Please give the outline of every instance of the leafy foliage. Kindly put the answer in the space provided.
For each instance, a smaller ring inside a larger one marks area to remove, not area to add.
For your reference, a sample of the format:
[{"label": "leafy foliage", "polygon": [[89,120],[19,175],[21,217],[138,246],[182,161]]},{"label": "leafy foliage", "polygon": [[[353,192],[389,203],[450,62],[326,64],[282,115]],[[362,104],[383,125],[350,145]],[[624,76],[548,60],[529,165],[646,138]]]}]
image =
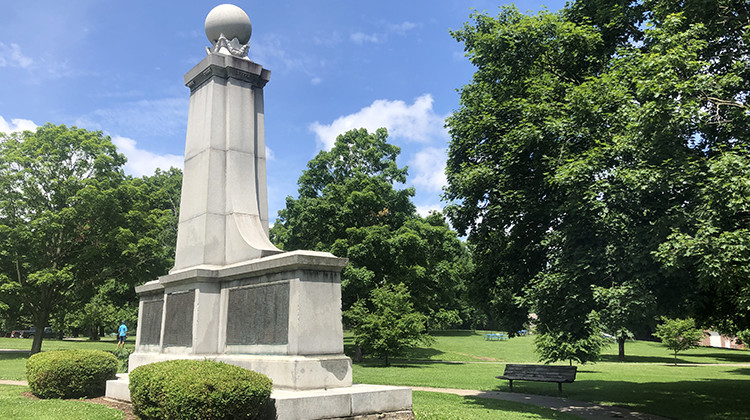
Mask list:
[{"label": "leafy foliage", "polygon": [[[726,331],[746,329],[748,275],[742,268],[747,257],[746,170],[748,147],[748,59],[750,15],[747,2],[664,1],[618,2],[578,0],[559,13],[544,12],[525,17],[514,8],[503,8],[497,18],[478,13],[453,37],[464,43],[468,58],[477,68],[472,82],[461,89],[461,107],[447,120],[452,139],[449,150],[447,199],[453,201],[445,212],[460,233],[467,233],[477,268],[473,294],[483,308],[510,331],[521,327],[533,311],[544,330],[577,342],[595,330],[580,330],[599,307],[593,291],[618,286],[652,291],[657,312],[664,314],[695,314],[702,323],[721,324]],[[717,200],[721,193],[737,200]]]},{"label": "leafy foliage", "polygon": [[[84,305],[99,292],[100,302],[121,308],[134,300],[133,285],[165,273],[170,265],[173,252],[172,229],[176,229],[176,207],[157,204],[172,194],[168,185],[180,181],[180,171],[159,172],[152,178],[136,179],[126,178],[121,168],[125,161],[109,138],[98,132],[48,123],[35,131],[0,135],[0,301],[21,303],[13,308],[20,314],[29,314],[34,325],[40,330],[49,325],[51,315],[60,320],[75,310],[85,310]],[[34,336],[32,352],[41,351],[42,335]]]},{"label": "leafy foliage", "polygon": [[269,378],[259,373],[233,365],[206,360],[172,360],[139,366],[130,373],[130,390],[134,413],[142,419],[259,419],[268,418],[268,411],[271,407],[270,398],[272,384]]},{"label": "leafy foliage", "polygon": [[677,358],[678,352],[691,349],[698,346],[703,336],[702,330],[696,328],[695,322],[692,318],[680,319],[671,319],[664,317],[661,324],[657,325],[655,335],[660,338],[662,342],[666,347],[674,352],[675,365],[677,365]]},{"label": "leafy foliage", "polygon": [[351,323],[356,342],[370,353],[384,359],[385,366],[390,366],[390,358],[402,354],[405,349],[420,343],[427,343],[431,340],[425,331],[426,316],[414,310],[409,291],[403,283],[395,285],[386,285],[372,290],[369,300],[358,300],[344,315]]},{"label": "leafy foliage", "polygon": [[638,288],[631,283],[627,283],[621,286],[614,285],[609,288],[594,286],[594,298],[600,308],[599,313],[602,324],[610,334],[614,336],[618,344],[618,360],[625,361],[625,341],[634,338],[634,331],[646,321],[653,312],[653,298],[649,291],[642,288]]},{"label": "leafy foliage", "polygon": [[94,397],[103,395],[106,387],[106,381],[115,378],[118,363],[116,357],[110,353],[97,350],[60,350],[34,354],[26,362],[26,373],[29,386],[33,394],[40,398],[69,398]]},{"label": "leafy foliage", "polygon": [[368,297],[373,289],[383,285],[404,283],[411,292],[416,310],[429,317],[429,327],[434,328],[457,325],[471,313],[463,298],[465,281],[470,265],[470,258],[464,245],[449,227],[441,214],[435,213],[423,218],[416,214],[411,198],[415,191],[411,188],[397,190],[393,184],[406,182],[407,169],[398,167],[395,160],[401,149],[388,143],[386,129],[380,129],[372,134],[361,128],[340,135],[331,151],[322,151],[310,162],[299,180],[299,198],[289,197],[270,233],[272,241],[284,250],[309,249],[331,252],[337,256],[349,258],[349,263],[342,275],[342,292],[343,308],[348,309],[357,301]]}]

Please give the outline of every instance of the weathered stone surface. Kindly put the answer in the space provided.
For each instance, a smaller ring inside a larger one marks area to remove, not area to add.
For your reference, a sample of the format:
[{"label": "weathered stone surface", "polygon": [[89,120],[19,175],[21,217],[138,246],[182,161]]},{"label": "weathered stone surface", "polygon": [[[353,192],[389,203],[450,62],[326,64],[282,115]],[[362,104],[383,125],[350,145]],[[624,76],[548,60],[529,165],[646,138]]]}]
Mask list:
[{"label": "weathered stone surface", "polygon": [[171,293],[167,295],[165,320],[164,341],[163,345],[166,347],[173,346],[188,347],[192,345],[193,317],[194,309],[195,293],[194,289],[186,292]]},{"label": "weathered stone surface", "polygon": [[139,323],[140,343],[147,345],[156,345],[160,344],[160,336],[162,323],[163,307],[163,299],[161,298],[156,300],[146,301],[143,304],[143,312]]},{"label": "weathered stone surface", "polygon": [[[185,84],[191,89],[175,265],[168,275],[135,288],[141,297],[136,352],[129,357],[129,369],[165,360],[182,359],[221,361],[263,373],[273,380],[275,405],[279,419],[411,419],[411,392],[408,388],[353,385],[351,361],[343,352],[343,330],[341,320],[341,272],[348,261],[325,252],[299,251],[283,253],[269,241],[266,172],[263,89],[270,78],[270,71],[244,57],[250,32],[249,20],[233,6],[219,8],[233,13],[227,20],[217,14],[207,21],[207,34],[214,45],[207,57],[185,75]],[[107,397],[129,400],[127,376],[107,383]],[[225,31],[228,23],[239,25]]]},{"label": "weathered stone surface", "polygon": [[289,281],[284,281],[230,289],[228,294],[226,345],[280,345],[288,343],[289,323]]},{"label": "weathered stone surface", "polygon": [[175,262],[171,274],[195,267],[220,267],[281,252],[268,239],[268,228],[263,89],[271,74],[259,65],[248,60],[222,54],[210,54],[186,75],[186,83],[191,89],[186,142],[184,171]]}]

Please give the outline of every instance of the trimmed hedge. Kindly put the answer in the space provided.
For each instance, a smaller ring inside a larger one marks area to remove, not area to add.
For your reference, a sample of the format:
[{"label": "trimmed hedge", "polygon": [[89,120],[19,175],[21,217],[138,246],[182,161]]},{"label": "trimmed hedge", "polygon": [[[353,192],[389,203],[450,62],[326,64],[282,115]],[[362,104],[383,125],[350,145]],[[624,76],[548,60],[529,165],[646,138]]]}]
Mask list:
[{"label": "trimmed hedge", "polygon": [[130,373],[130,393],[134,413],[142,419],[263,419],[273,416],[270,395],[272,388],[271,380],[260,373],[229,364],[205,360],[171,360],[139,366]]},{"label": "trimmed hedge", "polygon": [[110,353],[97,350],[61,350],[57,351],[41,352],[31,356],[26,362],[26,375],[31,392],[39,398],[70,398],[93,397],[104,395],[107,380],[116,378],[118,361],[116,357]]}]

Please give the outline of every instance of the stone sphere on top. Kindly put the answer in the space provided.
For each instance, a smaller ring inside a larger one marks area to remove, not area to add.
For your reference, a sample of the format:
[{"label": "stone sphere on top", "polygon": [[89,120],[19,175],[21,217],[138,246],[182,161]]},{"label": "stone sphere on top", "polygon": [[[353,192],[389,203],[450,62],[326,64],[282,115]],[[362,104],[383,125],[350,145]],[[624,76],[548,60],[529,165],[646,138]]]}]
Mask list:
[{"label": "stone sphere on top", "polygon": [[247,14],[240,8],[234,5],[228,4],[222,4],[212,9],[207,16],[205,22],[205,32],[208,38],[214,46],[222,33],[230,42],[234,37],[243,45],[249,42],[252,32],[252,27],[251,22]]}]

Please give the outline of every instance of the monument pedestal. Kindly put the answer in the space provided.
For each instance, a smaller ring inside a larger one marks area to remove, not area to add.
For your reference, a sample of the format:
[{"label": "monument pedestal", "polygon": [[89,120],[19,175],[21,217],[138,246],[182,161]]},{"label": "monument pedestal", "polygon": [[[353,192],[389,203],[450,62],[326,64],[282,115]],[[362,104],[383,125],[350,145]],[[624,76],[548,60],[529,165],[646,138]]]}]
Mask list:
[{"label": "monument pedestal", "polygon": [[[278,419],[385,418],[412,418],[410,388],[352,385],[351,360],[344,355],[341,316],[341,272],[348,261],[328,253],[308,251],[281,252],[269,240],[266,178],[264,88],[270,79],[270,71],[246,58],[253,26],[245,13],[234,5],[219,5],[206,18],[205,27],[211,46],[206,57],[185,75],[184,82],[190,89],[190,96],[182,190],[174,267],[169,274],[135,288],[140,297],[135,353],[130,356],[129,368],[172,359],[214,360],[234,364],[267,375],[272,381]],[[107,383],[107,397],[130,401],[127,375]]]},{"label": "monument pedestal", "polygon": [[[341,321],[340,272],[348,261],[328,253],[308,251],[292,251],[223,267],[204,266],[170,274],[136,288],[140,296],[139,325],[136,341],[136,351],[129,358],[129,370],[145,364],[175,359],[213,360],[236,365],[262,373],[272,379],[278,419],[309,419],[347,417],[392,412],[400,418],[411,412],[411,392],[410,388],[352,385],[351,361],[343,352],[343,331]],[[129,400],[127,376],[123,376],[108,383],[106,396],[114,399]]]}]

